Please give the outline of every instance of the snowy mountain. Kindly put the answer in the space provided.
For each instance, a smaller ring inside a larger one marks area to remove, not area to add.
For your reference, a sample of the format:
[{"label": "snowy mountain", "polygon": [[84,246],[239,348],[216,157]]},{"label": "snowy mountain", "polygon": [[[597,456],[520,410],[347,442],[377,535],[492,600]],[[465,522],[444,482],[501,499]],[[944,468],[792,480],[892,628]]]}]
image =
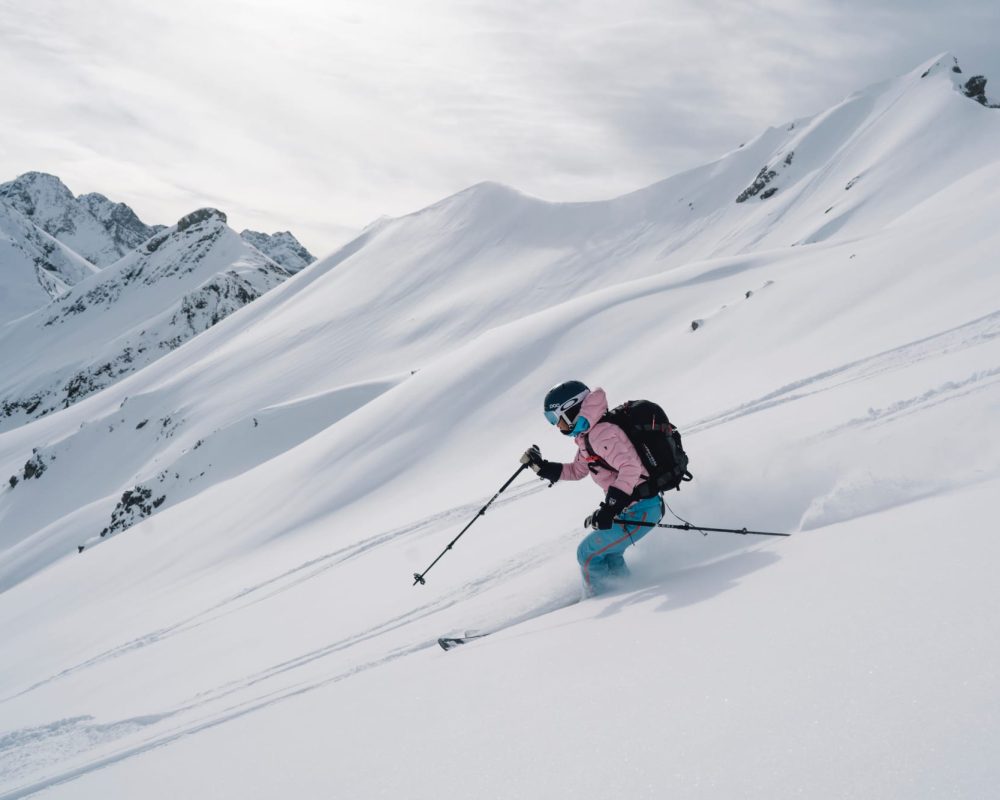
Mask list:
[{"label": "snowy mountain", "polygon": [[28,172],[7,183],[0,184],[0,201],[16,209],[43,230],[98,267],[104,267],[116,261],[150,237],[163,226],[146,226],[126,204],[112,202],[102,195],[94,193],[76,197],[56,176],[39,172]]},{"label": "snowy mountain", "polygon": [[[481,184],[414,214],[370,226],[359,238],[131,375],[65,409],[0,434],[0,632],[8,654],[0,665],[0,797],[188,796],[613,797],[988,797],[997,783],[998,637],[992,500],[1000,486],[997,410],[1000,399],[1000,279],[993,263],[1000,246],[1000,112],[977,100],[949,55],[857,93],[825,112],[778,126],[715,161],[621,198],[597,203],[546,203],[497,184]],[[552,487],[522,475],[480,520],[476,513],[517,467],[521,450],[536,440],[548,459],[569,460],[574,450],[540,416],[544,390],[569,376],[605,386],[613,401],[645,396],[659,401],[682,431],[696,480],[666,499],[676,513],[699,524],[793,531],[791,540],[656,530],[627,552],[633,575],[616,593],[581,602],[575,553],[583,519],[602,498],[590,481]],[[139,288],[162,247],[195,253],[202,237],[257,253],[211,214],[170,230],[26,321],[0,347],[23,364],[56,363],[107,323],[110,333],[147,329]],[[438,635],[476,629],[494,634],[446,654],[435,645]],[[477,523],[417,588],[411,582],[471,519]],[[164,274],[149,289],[158,296],[184,275]]]},{"label": "snowy mountain", "polygon": [[295,273],[314,262],[316,258],[288,231],[274,233],[270,235],[246,229],[239,234],[242,238],[290,272]]},{"label": "snowy mountain", "polygon": [[65,296],[70,287],[98,271],[93,265],[39,228],[13,208],[0,202],[0,324],[25,315],[54,299]]},{"label": "snowy mountain", "polygon": [[7,429],[73,404],[149,364],[215,324],[287,278],[288,272],[246,243],[227,226],[224,213],[205,208],[187,216],[111,266],[76,284],[64,297],[0,329],[0,347],[7,356],[0,366],[0,430]]}]

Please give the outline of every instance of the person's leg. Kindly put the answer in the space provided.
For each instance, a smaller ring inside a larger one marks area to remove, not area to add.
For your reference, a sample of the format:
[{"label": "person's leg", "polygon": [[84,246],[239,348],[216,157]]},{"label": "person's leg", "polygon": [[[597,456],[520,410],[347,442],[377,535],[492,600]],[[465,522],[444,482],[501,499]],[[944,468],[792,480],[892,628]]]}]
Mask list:
[{"label": "person's leg", "polygon": [[608,576],[612,578],[623,578],[629,576],[629,571],[622,552],[610,552],[605,555],[605,560]]},{"label": "person's leg", "polygon": [[[629,506],[619,515],[620,519],[637,521],[651,524],[656,524],[664,517],[665,509],[661,496],[637,501]],[[618,525],[623,531],[631,534],[632,543],[637,542],[653,528],[646,525],[639,525]]]},{"label": "person's leg", "polygon": [[606,581],[609,571],[606,555],[623,533],[620,529],[615,527],[604,531],[596,531],[587,536],[580,544],[577,551],[577,559],[581,569],[585,590],[588,595],[598,594],[606,589]]},{"label": "person's leg", "polygon": [[[593,532],[579,544],[577,555],[586,589],[591,594],[597,594],[607,589],[608,577],[623,577],[629,575],[623,554],[625,549],[643,537],[651,528],[647,527],[615,523],[610,530]],[[621,519],[655,523],[662,519],[664,511],[661,498],[655,497],[631,504],[620,516]]]}]

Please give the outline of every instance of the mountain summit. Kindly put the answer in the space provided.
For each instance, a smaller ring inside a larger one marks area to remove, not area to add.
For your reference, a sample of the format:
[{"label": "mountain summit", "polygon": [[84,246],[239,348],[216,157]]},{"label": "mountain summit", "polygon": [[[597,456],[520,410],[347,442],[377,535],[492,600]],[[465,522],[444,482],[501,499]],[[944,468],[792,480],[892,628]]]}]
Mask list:
[{"label": "mountain summit", "polygon": [[68,187],[56,176],[40,172],[28,172],[7,183],[0,184],[0,201],[16,209],[40,228],[97,266],[104,267],[116,261],[162,227],[145,225],[127,205],[110,201],[101,194],[93,193],[75,197]]}]

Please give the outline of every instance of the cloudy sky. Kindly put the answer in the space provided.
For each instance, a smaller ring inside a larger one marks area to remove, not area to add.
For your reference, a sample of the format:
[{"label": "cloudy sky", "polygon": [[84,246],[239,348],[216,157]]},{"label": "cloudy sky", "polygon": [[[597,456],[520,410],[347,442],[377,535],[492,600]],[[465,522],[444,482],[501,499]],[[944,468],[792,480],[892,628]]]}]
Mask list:
[{"label": "cloudy sky", "polygon": [[226,210],[235,229],[291,230],[319,256],[328,253],[350,233],[380,216],[405,214],[481,180],[496,180],[552,201],[612,197],[715,158],[772,125],[820,111],[868,84],[906,72],[945,50],[957,56],[965,70],[995,78],[986,94],[1000,98],[1000,5],[997,0],[863,0],[729,0],[551,0],[528,3],[488,0],[0,0],[0,182],[32,169],[58,174],[76,193],[97,191],[130,204],[146,222],[170,224],[194,208],[209,204]]}]

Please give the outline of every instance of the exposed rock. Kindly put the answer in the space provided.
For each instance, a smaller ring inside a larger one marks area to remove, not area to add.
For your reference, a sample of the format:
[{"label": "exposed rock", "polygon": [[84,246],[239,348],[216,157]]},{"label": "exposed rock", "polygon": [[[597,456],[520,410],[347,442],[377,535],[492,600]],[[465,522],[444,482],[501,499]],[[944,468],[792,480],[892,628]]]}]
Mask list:
[{"label": "exposed rock", "polygon": [[752,197],[761,193],[764,189],[777,175],[776,171],[764,165],[751,185],[741,192],[736,199],[736,203],[741,203]]},{"label": "exposed rock", "polygon": [[215,218],[219,220],[223,223],[227,223],[227,217],[225,213],[213,208],[201,208],[181,218],[177,224],[177,232],[184,231],[192,226],[210,219]]},{"label": "exposed rock", "polygon": [[984,106],[992,108],[1000,107],[1000,105],[990,104],[985,92],[985,87],[988,79],[982,75],[977,75],[970,78],[965,84],[963,88],[963,93],[968,97],[975,100]]},{"label": "exposed rock", "polygon": [[43,457],[39,451],[35,448],[31,459],[26,462],[23,469],[23,479],[28,480],[35,478],[40,478],[42,474],[46,471],[47,466]]},{"label": "exposed rock", "polygon": [[131,489],[125,491],[112,513],[110,524],[99,533],[101,537],[128,529],[150,515],[165,502],[166,496],[162,495],[153,500],[153,490],[143,485],[138,485]]}]

